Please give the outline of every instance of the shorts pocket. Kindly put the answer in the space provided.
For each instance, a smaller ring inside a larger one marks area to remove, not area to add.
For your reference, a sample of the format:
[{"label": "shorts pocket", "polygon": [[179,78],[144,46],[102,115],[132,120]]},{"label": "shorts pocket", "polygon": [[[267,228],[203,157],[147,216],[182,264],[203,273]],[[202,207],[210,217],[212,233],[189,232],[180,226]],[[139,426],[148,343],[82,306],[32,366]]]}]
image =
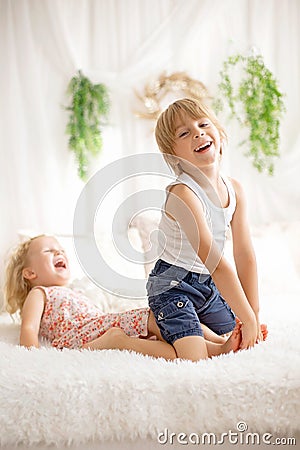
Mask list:
[{"label": "shorts pocket", "polygon": [[201,334],[201,326],[198,317],[191,301],[185,295],[179,295],[177,296],[173,296],[172,300],[163,306],[161,305],[154,309],[152,308],[158,325],[161,331],[163,337],[167,340],[177,335],[183,335],[190,330],[194,330],[199,328]]},{"label": "shorts pocket", "polygon": [[182,296],[178,296],[178,298],[173,298],[173,300],[168,304],[161,308],[157,313],[157,320],[159,321],[164,320],[169,318],[175,314],[179,313],[180,314],[185,314],[185,310],[184,310],[189,302],[190,301],[186,298],[182,298]]}]

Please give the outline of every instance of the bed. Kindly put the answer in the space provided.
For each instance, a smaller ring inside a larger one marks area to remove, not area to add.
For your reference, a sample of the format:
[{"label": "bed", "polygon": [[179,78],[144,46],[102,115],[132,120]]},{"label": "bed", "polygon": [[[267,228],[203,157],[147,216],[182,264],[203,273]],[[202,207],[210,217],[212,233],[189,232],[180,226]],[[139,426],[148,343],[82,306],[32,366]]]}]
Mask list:
[{"label": "bed", "polygon": [[[280,223],[253,229],[253,238],[258,262],[261,299],[261,318],[268,324],[269,334],[267,341],[250,350],[221,356],[196,363],[181,361],[168,362],[162,359],[155,359],[126,351],[108,350],[98,352],[69,350],[57,351],[44,342],[41,349],[28,350],[18,346],[19,323],[3,312],[0,316],[0,448],[41,449],[136,449],[175,448],[218,445],[223,441],[222,448],[239,447],[248,440],[254,447],[261,448],[280,442],[296,449],[295,440],[299,440],[300,339],[299,325],[300,269],[299,223],[284,224]],[[89,297],[107,311],[146,305],[146,298],[134,300],[103,291],[90,282],[77,268],[73,286],[84,290]],[[131,242],[142,251],[147,248],[149,231],[155,224],[144,220],[131,228]],[[138,267],[133,275],[143,277],[150,267]],[[62,244],[72,251],[69,240]],[[127,272],[133,267],[122,267]],[[230,241],[226,252],[230,253]]]}]

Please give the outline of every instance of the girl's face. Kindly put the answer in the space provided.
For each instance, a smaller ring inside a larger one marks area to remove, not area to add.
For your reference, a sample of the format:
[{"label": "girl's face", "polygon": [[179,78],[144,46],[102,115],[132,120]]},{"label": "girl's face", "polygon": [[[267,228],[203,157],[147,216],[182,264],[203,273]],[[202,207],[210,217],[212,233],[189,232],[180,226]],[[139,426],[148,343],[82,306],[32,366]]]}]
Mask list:
[{"label": "girl's face", "polygon": [[204,117],[197,120],[185,114],[182,117],[177,119],[175,125],[175,144],[173,148],[175,155],[191,163],[195,166],[201,169],[214,164],[219,159],[221,143],[220,134],[216,127],[208,118]]},{"label": "girl's face", "polygon": [[25,267],[23,270],[23,276],[30,281],[32,286],[50,286],[54,285],[61,286],[66,285],[70,277],[69,263],[64,251],[58,242],[54,237],[46,236],[42,236],[33,240],[30,244],[26,259]]}]

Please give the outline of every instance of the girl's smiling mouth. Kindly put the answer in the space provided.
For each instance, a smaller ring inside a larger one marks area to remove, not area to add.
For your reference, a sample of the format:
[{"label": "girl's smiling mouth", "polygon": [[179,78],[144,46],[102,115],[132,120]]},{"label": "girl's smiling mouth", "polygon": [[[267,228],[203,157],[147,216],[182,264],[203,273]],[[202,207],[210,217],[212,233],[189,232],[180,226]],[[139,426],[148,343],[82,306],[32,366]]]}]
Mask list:
[{"label": "girl's smiling mouth", "polygon": [[62,258],[58,259],[54,264],[54,267],[57,268],[62,268],[66,269],[67,267],[65,260]]}]

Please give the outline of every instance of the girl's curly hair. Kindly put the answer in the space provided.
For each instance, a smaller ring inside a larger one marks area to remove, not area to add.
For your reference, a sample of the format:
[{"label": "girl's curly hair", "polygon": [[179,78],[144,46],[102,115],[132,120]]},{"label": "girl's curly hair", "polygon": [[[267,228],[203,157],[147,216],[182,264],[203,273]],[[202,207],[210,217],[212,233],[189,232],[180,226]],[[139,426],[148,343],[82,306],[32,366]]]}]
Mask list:
[{"label": "girl's curly hair", "polygon": [[13,314],[18,311],[22,312],[23,305],[28,294],[31,289],[30,282],[24,278],[22,272],[25,267],[27,253],[31,243],[33,240],[44,235],[40,235],[29,239],[23,242],[13,249],[10,255],[6,268],[5,277],[4,292],[5,306],[7,311],[11,314]]}]

